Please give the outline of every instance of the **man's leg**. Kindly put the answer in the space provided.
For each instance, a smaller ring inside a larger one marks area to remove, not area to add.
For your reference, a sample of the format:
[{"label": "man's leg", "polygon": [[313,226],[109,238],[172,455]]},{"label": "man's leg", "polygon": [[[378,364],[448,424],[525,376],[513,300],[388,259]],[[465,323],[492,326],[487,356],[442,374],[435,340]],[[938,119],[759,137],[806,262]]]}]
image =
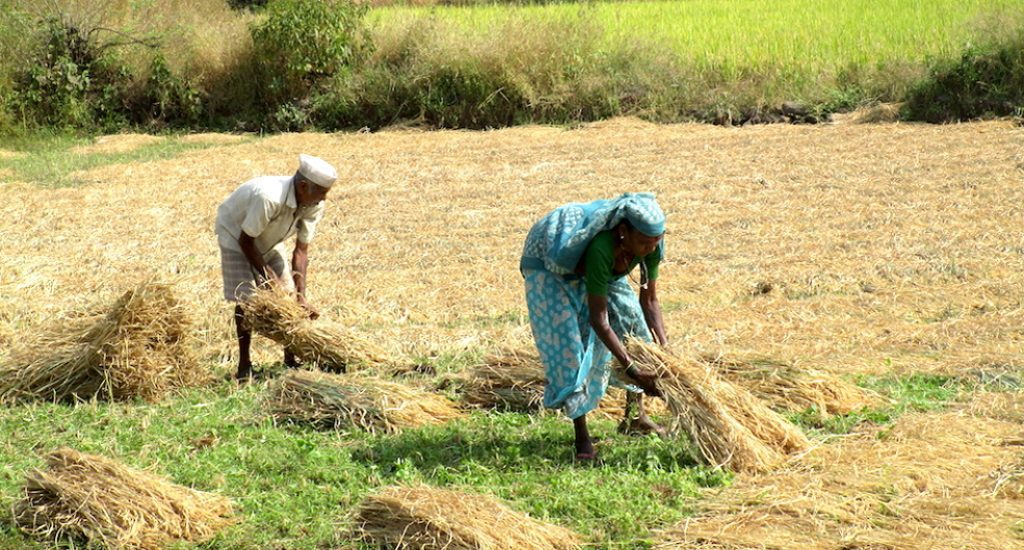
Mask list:
[{"label": "man's leg", "polygon": [[245,326],[243,310],[239,304],[235,306],[234,316],[239,347],[239,359],[238,370],[236,374],[236,379],[241,380],[246,380],[252,377],[252,365],[250,356],[251,338],[251,331]]}]

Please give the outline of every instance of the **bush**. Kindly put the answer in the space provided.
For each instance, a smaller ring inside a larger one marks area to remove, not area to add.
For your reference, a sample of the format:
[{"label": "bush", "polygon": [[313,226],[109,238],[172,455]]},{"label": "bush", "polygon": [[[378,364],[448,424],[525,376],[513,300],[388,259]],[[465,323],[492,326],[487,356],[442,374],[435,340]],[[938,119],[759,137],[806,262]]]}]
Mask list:
[{"label": "bush", "polygon": [[228,4],[232,9],[239,10],[246,10],[255,11],[265,7],[267,3],[267,0],[228,0]]},{"label": "bush", "polygon": [[196,126],[203,114],[203,104],[199,90],[184,78],[175,75],[170,69],[166,60],[162,54],[157,54],[152,61],[149,75],[139,101],[135,116],[137,122],[161,125],[184,126]]},{"label": "bush", "polygon": [[102,46],[92,40],[94,34],[58,17],[52,17],[44,21],[34,55],[16,75],[15,81],[16,89],[15,102],[29,119],[41,125],[78,128],[114,128],[124,124],[125,100],[130,82],[128,71]]},{"label": "bush", "polygon": [[311,88],[325,78],[345,74],[366,43],[362,23],[366,8],[349,0],[273,0],[266,6],[266,17],[251,28],[255,57],[264,85],[259,99],[268,112],[276,112],[281,105],[300,101],[309,97]]},{"label": "bush", "polygon": [[541,25],[530,25],[516,18],[490,30],[486,36],[467,37],[435,18],[428,16],[409,21],[404,27],[380,31],[373,56],[360,65],[351,78],[329,81],[313,100],[313,118],[319,126],[330,128],[361,126],[379,127],[409,119],[435,127],[475,128],[499,127],[532,122],[556,123],[595,119],[617,113],[620,105],[635,105],[631,94],[639,90],[622,85],[622,79],[633,75],[619,71],[623,58],[600,53],[600,31],[586,16],[549,21]]},{"label": "bush", "polygon": [[940,64],[934,68],[922,84],[910,93],[906,107],[907,118],[932,122],[958,121],[990,116],[1010,116],[1024,106],[1024,31],[1019,36],[1001,43],[967,46],[958,60]]}]

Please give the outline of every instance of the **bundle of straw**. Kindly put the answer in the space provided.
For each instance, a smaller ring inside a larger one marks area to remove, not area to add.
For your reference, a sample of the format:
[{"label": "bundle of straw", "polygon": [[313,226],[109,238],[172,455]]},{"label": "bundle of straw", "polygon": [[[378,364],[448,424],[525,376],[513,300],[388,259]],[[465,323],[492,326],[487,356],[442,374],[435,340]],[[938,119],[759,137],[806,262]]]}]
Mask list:
[{"label": "bundle of straw", "polygon": [[359,534],[365,541],[381,547],[411,549],[492,550],[556,550],[580,548],[579,537],[571,531],[556,525],[538,521],[509,508],[492,497],[425,487],[402,487],[392,486],[366,498],[358,509],[356,517]]},{"label": "bundle of straw", "polygon": [[701,363],[679,357],[659,347],[633,338],[626,344],[630,355],[638,364],[657,373],[661,378],[657,384],[663,393],[672,416],[670,431],[688,433],[699,453],[698,458],[711,465],[722,466],[741,472],[763,472],[782,461],[786,454],[802,451],[809,447],[809,442],[800,430],[788,422],[747,391],[722,379]]},{"label": "bundle of straw", "polygon": [[309,423],[322,428],[331,429],[355,427],[371,432],[395,433],[403,428],[432,424],[441,424],[462,416],[452,402],[442,396],[400,384],[364,376],[342,375],[299,370],[289,372],[275,381],[269,391],[266,405],[275,419],[287,421]]},{"label": "bundle of straw", "polygon": [[303,362],[314,364],[325,370],[345,372],[347,366],[386,366],[391,362],[387,352],[374,342],[338,323],[323,319],[310,320],[307,312],[288,291],[278,285],[264,285],[257,289],[245,300],[240,303],[245,315],[246,321],[252,330],[269,338],[289,349]]},{"label": "bundle of straw", "polygon": [[[546,381],[545,372],[536,351],[505,349],[486,358],[483,363],[470,371],[463,381],[463,394],[466,401],[473,406],[514,412],[532,413],[543,410],[543,398]],[[609,386],[607,394],[593,414],[601,418],[619,419],[625,416],[625,391]],[[646,399],[645,404],[647,414],[659,415],[668,413],[662,400]]]},{"label": "bundle of straw", "polygon": [[545,373],[536,352],[508,349],[486,358],[483,363],[472,370],[465,379],[463,386],[465,400],[473,406],[516,412],[535,412],[542,409],[544,388],[546,384]]},{"label": "bundle of straw", "polygon": [[757,397],[767,402],[776,409],[798,411],[814,408],[823,415],[845,414],[872,405],[878,398],[869,392],[837,377],[820,371],[797,369],[790,365],[764,360],[742,361],[730,360],[717,356],[703,359],[724,378],[745,388]]},{"label": "bundle of straw", "polygon": [[53,541],[67,539],[87,541],[89,545],[97,543],[109,548],[156,549],[176,540],[195,541],[208,541],[216,531],[232,523],[232,503],[224,497],[187,488],[148,473],[130,468],[110,459],[81,453],[64,447],[47,456],[48,471],[35,470],[28,474],[23,499],[15,503],[13,509],[14,519],[19,528],[38,538]]},{"label": "bundle of straw", "polygon": [[196,359],[188,307],[176,299],[171,284],[148,280],[122,295],[106,313],[94,311],[76,315],[64,332],[30,335],[0,368],[0,400],[48,399],[56,401],[93,398],[126,400],[140,398],[155,402],[175,388],[199,385],[210,380],[210,371],[200,366]]}]

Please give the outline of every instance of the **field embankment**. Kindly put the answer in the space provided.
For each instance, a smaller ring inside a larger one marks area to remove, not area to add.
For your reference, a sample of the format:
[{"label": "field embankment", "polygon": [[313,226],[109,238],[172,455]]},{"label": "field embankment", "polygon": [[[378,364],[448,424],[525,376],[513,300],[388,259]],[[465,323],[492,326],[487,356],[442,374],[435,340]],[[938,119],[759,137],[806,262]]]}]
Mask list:
[{"label": "field embankment", "polygon": [[882,103],[906,103],[899,116],[908,120],[946,121],[1019,114],[1024,106],[1024,42],[1021,5],[1010,0],[843,2],[760,1],[559,3],[544,5],[478,5],[458,7],[358,6],[342,1],[274,0],[252,10],[232,8],[223,1],[139,3],[123,1],[37,3],[7,0],[0,24],[0,128],[10,132],[38,126],[113,131],[126,129],[325,130],[411,124],[435,127],[482,128],[534,123],[570,124],[629,114],[658,122],[705,121],[727,124],[750,122],[815,122],[835,113]]}]

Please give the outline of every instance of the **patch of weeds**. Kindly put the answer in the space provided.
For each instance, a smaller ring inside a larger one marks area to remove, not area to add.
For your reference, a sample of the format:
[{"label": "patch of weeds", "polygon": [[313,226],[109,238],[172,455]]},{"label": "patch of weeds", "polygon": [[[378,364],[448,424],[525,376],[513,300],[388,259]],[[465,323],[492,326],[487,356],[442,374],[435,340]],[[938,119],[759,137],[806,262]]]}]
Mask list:
[{"label": "patch of weeds", "polygon": [[891,423],[906,412],[925,412],[941,410],[963,393],[972,387],[957,377],[916,373],[905,376],[890,375],[880,376],[862,376],[857,382],[859,386],[872,390],[889,400],[889,404],[875,408],[865,408],[845,414],[822,417],[819,411],[813,407],[801,412],[788,414],[787,417],[793,422],[818,435],[841,434],[849,433],[854,427],[865,422],[880,425]]},{"label": "patch of weeds", "polygon": [[113,153],[89,153],[75,152],[74,147],[90,143],[87,138],[65,134],[40,135],[25,137],[5,143],[5,147],[27,154],[7,159],[0,158],[0,169],[7,169],[14,172],[10,179],[25,181],[43,188],[56,188],[76,186],[84,183],[72,175],[76,172],[114,164],[143,163],[174,158],[186,152],[219,146],[215,143],[187,142],[171,136],[158,142],[142,146],[130,151]]}]

